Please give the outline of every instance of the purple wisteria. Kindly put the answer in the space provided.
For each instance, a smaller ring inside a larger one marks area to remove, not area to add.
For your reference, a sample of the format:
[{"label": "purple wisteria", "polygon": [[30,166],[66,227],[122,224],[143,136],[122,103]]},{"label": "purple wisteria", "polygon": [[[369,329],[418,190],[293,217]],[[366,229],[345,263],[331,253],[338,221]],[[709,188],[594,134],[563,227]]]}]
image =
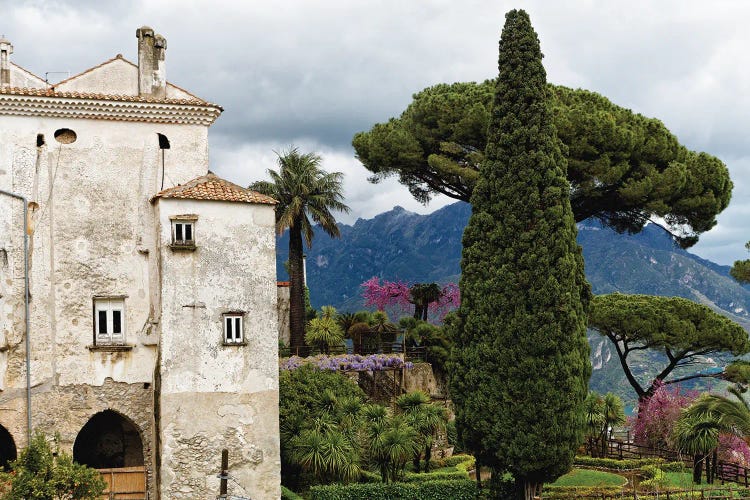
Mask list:
[{"label": "purple wisteria", "polygon": [[405,368],[406,369],[411,369],[413,365],[411,362],[404,362],[403,358],[396,354],[378,354],[366,355],[350,354],[331,356],[321,354],[316,356],[305,358],[294,356],[280,360],[280,370],[294,370],[304,365],[308,365],[319,370],[340,371],[380,371]]}]

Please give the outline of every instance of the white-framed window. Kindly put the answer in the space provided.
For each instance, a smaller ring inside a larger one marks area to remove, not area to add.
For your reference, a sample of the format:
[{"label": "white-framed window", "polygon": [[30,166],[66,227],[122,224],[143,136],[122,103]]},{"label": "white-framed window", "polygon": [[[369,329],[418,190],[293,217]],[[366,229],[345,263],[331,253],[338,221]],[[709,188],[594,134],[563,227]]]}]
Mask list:
[{"label": "white-framed window", "polygon": [[94,297],[94,345],[103,345],[124,344],[125,340],[125,305],[124,298],[120,297]]},{"label": "white-framed window", "polygon": [[223,316],[223,338],[225,344],[244,344],[244,313],[234,312],[232,313],[225,313]]},{"label": "white-framed window", "polygon": [[195,248],[196,239],[195,234],[197,216],[193,215],[181,215],[171,217],[172,247],[176,247]]}]

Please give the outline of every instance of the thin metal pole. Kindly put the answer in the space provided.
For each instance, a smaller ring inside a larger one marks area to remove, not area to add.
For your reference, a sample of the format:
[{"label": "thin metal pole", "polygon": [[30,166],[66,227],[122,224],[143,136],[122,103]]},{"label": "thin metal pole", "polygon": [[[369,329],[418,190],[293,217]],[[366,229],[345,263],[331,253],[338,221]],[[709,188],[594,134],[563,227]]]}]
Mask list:
[{"label": "thin metal pole", "polygon": [[31,369],[30,346],[30,323],[29,304],[30,300],[29,287],[28,248],[28,203],[26,197],[8,191],[0,190],[0,193],[23,201],[24,247],[24,301],[25,323],[26,370],[27,420],[27,447],[31,442],[32,422],[31,413],[31,377],[30,373]]}]

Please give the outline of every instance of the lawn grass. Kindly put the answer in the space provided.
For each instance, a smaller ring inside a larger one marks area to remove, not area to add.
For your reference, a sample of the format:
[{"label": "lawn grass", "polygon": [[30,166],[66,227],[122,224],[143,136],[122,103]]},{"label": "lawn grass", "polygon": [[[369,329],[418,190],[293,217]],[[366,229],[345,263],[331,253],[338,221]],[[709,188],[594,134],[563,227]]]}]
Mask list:
[{"label": "lawn grass", "polygon": [[582,469],[575,468],[570,472],[564,475],[552,484],[552,486],[563,486],[567,487],[576,486],[584,487],[619,486],[623,486],[627,483],[627,479],[620,475],[612,473],[594,470]]}]

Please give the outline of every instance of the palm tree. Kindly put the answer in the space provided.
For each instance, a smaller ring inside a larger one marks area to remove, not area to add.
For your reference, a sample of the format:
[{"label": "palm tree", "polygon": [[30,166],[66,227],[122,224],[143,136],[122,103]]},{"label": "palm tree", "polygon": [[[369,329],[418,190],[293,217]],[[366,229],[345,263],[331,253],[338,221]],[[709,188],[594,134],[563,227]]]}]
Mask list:
[{"label": "palm tree", "polygon": [[303,238],[308,247],[311,247],[314,235],[313,222],[319,224],[322,229],[332,237],[340,237],[340,232],[332,211],[348,213],[350,208],[343,203],[342,172],[327,173],[320,168],[322,158],[316,153],[300,153],[297,148],[293,147],[286,151],[276,155],[280,171],[268,170],[271,181],[260,181],[250,185],[251,189],[275,198],[279,203],[276,209],[276,229],[279,235],[289,228],[290,322],[290,346],[297,347],[304,345],[305,321],[303,259]]},{"label": "palm tree", "polygon": [[626,420],[623,403],[619,396],[611,393],[604,394],[602,410],[604,419],[602,431],[602,457],[606,457],[610,434],[609,430],[615,426],[624,424]]},{"label": "palm tree", "polygon": [[693,456],[693,481],[696,485],[701,483],[703,463],[707,463],[706,472],[708,484],[712,483],[710,460],[711,453],[715,451],[718,445],[719,433],[722,427],[719,419],[710,413],[698,413],[692,414],[685,412],[676,422],[672,434],[672,439],[677,449],[682,452],[687,453]]},{"label": "palm tree", "polygon": [[727,390],[738,399],[734,400],[721,396],[706,394],[701,395],[691,406],[684,410],[676,424],[672,437],[679,450],[694,454],[694,481],[700,484],[702,461],[706,460],[706,470],[707,482],[712,483],[715,475],[718,439],[719,434],[732,434],[742,437],[750,436],[750,406],[742,394],[742,388],[739,384]]},{"label": "palm tree", "polygon": [[445,409],[432,403],[428,395],[421,391],[414,391],[400,396],[396,401],[396,405],[402,414],[406,417],[407,421],[418,434],[419,447],[415,451],[413,458],[414,470],[420,472],[420,460],[423,451],[425,458],[425,472],[429,471],[429,463],[431,459],[432,444],[438,432],[445,431],[448,419]]}]

